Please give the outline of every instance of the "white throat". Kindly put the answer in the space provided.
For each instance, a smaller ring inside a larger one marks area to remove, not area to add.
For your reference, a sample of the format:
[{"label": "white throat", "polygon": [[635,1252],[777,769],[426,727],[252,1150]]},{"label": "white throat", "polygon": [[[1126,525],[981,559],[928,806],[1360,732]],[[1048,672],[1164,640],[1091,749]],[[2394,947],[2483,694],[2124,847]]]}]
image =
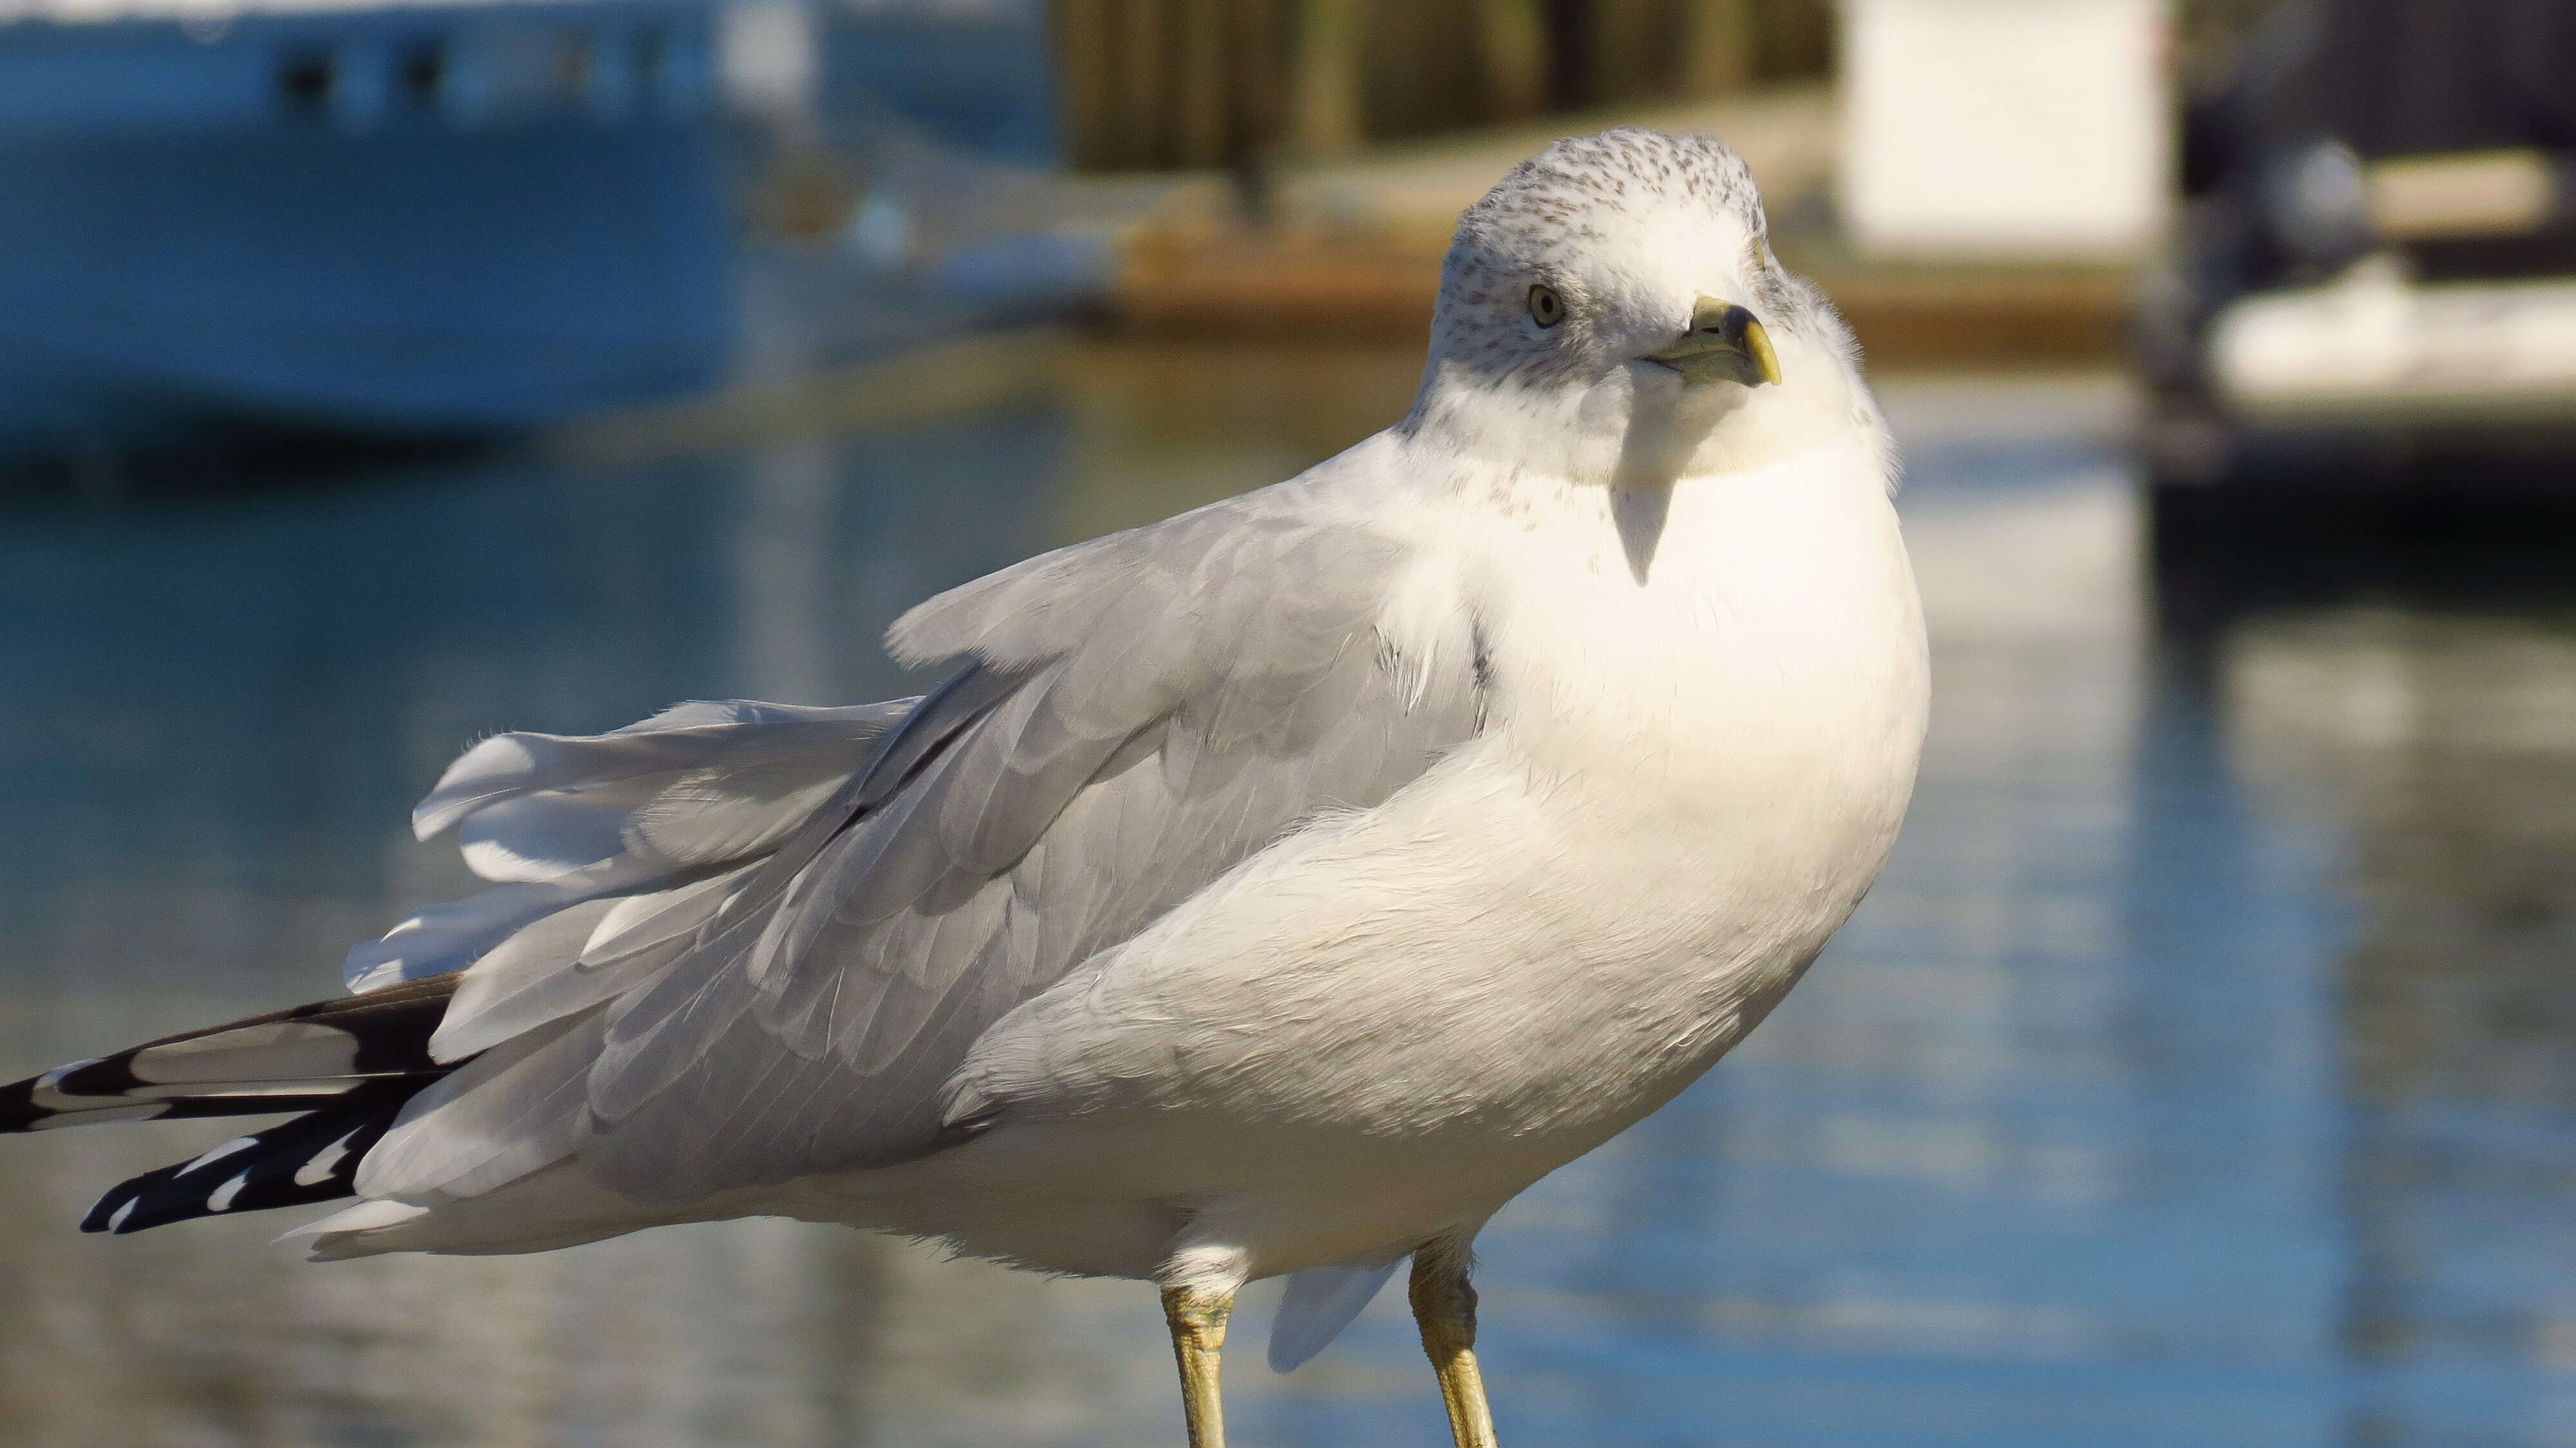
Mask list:
[{"label": "white throat", "polygon": [[1412,412],[1396,430],[1482,470],[1567,488],[1662,489],[1686,480],[1762,470],[1826,445],[1848,444],[1856,420],[1875,435],[1882,428],[1848,362],[1837,353],[1801,342],[1783,342],[1781,385],[1749,388],[1728,382],[1690,384],[1670,369],[1643,360],[1629,362],[1594,380],[1547,386],[1522,385],[1432,360]]}]

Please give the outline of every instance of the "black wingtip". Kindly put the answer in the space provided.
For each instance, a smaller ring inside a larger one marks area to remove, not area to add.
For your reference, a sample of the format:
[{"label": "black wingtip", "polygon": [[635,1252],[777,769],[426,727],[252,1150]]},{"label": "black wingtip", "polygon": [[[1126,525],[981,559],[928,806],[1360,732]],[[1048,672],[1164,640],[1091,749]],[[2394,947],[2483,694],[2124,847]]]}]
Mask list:
[{"label": "black wingtip", "polygon": [[[407,1094],[462,1063],[435,1060],[428,1047],[457,983],[446,975],[353,996],[338,997],[150,1041],[111,1054],[70,1063],[0,1088],[0,1135],[99,1122],[223,1115],[272,1115],[358,1104],[362,1094],[390,1086]],[[281,1063],[262,1058],[281,1024],[339,1032],[346,1045],[342,1061],[317,1066],[308,1040]],[[238,1070],[220,1081],[204,1067],[210,1051],[238,1057]]]},{"label": "black wingtip", "polygon": [[222,1145],[191,1160],[138,1175],[105,1193],[81,1221],[81,1231],[122,1235],[196,1218],[335,1200],[353,1195],[356,1165],[394,1123],[403,1102],[382,1100],[312,1112]]},{"label": "black wingtip", "polygon": [[34,1104],[34,1090],[40,1076],[0,1086],[0,1134],[27,1132],[48,1113],[40,1111]]}]

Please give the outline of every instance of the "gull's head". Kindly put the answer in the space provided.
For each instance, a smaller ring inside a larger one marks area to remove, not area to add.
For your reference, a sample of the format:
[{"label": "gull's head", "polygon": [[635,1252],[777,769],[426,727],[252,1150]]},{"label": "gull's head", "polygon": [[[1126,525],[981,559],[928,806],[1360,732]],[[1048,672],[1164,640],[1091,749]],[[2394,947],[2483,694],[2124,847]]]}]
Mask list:
[{"label": "gull's head", "polygon": [[[1623,128],[1559,142],[1522,164],[1463,215],[1445,264],[1420,415],[1447,411],[1456,430],[1533,434],[1487,441],[1521,447],[1559,437],[1578,451],[1616,449],[1642,427],[1680,451],[1679,470],[1699,452],[1724,453],[1726,424],[1740,414],[1735,451],[1769,452],[1814,431],[1808,422],[1849,425],[1858,388],[1846,332],[1814,292],[1782,271],[1771,253],[1759,194],[1744,161],[1713,138]],[[1573,472],[1595,470],[1569,458]]]}]

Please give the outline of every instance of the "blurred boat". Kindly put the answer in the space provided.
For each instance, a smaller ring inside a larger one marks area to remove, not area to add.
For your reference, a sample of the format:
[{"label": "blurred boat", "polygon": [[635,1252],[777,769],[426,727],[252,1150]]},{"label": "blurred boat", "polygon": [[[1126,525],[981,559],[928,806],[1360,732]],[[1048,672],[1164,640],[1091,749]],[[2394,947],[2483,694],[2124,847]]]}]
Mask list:
[{"label": "blurred boat", "polygon": [[2246,47],[2224,86],[2191,107],[2183,159],[2188,203],[2172,257],[2141,305],[2139,357],[2152,394],[2144,441],[2159,524],[2186,529],[2230,498],[2401,498],[2430,477],[2450,496],[2481,492],[2576,501],[2567,480],[2576,452],[2576,12],[2558,0],[2316,0],[2283,6]]},{"label": "blurred boat", "polygon": [[[888,298],[845,283],[915,269],[926,237],[915,212],[870,192],[885,155],[902,153],[915,180],[944,166],[1015,175],[1051,164],[1055,147],[1041,31],[1030,6],[944,3],[805,7],[790,0],[426,0],[0,0],[0,424],[0,455],[131,450],[237,425],[395,437],[480,436],[702,391],[731,377],[847,351],[850,339],[914,331],[974,310],[914,291],[901,319],[851,319]],[[826,340],[781,346],[779,327],[803,327]]]}]

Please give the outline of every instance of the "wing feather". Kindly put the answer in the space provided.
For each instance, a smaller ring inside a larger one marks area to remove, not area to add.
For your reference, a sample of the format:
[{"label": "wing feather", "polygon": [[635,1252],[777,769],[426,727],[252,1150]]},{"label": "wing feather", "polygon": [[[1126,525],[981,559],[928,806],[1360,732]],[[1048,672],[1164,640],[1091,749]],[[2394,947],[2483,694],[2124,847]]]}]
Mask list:
[{"label": "wing feather", "polygon": [[362,1196],[420,1199],[434,1193],[453,1198],[475,1196],[572,1154],[584,1124],[586,1075],[597,1046],[599,1015],[594,1011],[546,1023],[486,1053],[410,1099],[383,1138],[361,1161],[353,1184]]},{"label": "wing feather", "polygon": [[464,900],[427,908],[349,952],[345,971],[351,989],[362,992],[462,969],[524,929],[577,903],[682,884],[696,872],[780,852],[898,734],[919,700],[903,700],[851,708],[819,709],[741,701],[687,704],[609,734],[583,737],[514,733],[486,739],[453,764],[413,816],[422,838],[456,826],[468,865],[500,885]]},{"label": "wing feather", "polygon": [[1312,818],[1382,802],[1478,727],[1477,679],[1461,661],[1403,657],[1380,633],[1412,548],[1293,484],[1039,558],[932,600],[897,623],[889,645],[908,661],[960,660],[949,681],[922,699],[834,711],[751,704],[687,705],[608,736],[504,735],[475,747],[447,772],[415,817],[424,833],[459,824],[472,862],[501,885],[352,954],[353,973],[368,983],[467,966],[433,1049],[463,1066],[410,1106],[358,1174],[367,1193],[455,1199],[576,1154],[598,1182],[642,1204],[682,1204],[721,1190],[900,1161],[955,1139],[942,1119],[948,1079],[993,1022]]},{"label": "wing feather", "polygon": [[599,1133],[583,1155],[606,1185],[645,1202],[683,1202],[721,1189],[901,1161],[943,1142],[941,1088],[978,1036],[1002,1015],[1316,815],[1377,804],[1476,728],[1473,675],[1396,659],[1377,630],[1409,552],[1403,543],[1354,522],[1257,496],[1043,558],[932,601],[897,625],[893,644],[910,658],[967,654],[966,671],[917,710],[881,759],[845,793],[847,808],[746,928],[704,945],[661,981],[612,1007],[590,1097]]}]

